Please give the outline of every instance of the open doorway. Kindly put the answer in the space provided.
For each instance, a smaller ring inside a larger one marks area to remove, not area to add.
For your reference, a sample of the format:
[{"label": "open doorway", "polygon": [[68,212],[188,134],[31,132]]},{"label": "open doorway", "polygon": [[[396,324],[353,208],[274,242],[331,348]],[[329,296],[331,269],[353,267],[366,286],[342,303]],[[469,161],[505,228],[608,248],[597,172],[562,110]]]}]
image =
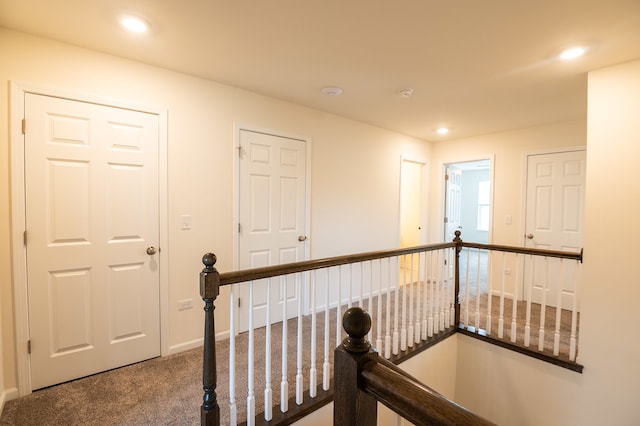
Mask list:
[{"label": "open doorway", "polygon": [[444,241],[452,241],[456,230],[460,230],[465,241],[484,243],[489,243],[489,234],[491,223],[491,202],[492,198],[491,163],[489,159],[472,161],[444,164],[444,192],[445,196],[444,227]]}]

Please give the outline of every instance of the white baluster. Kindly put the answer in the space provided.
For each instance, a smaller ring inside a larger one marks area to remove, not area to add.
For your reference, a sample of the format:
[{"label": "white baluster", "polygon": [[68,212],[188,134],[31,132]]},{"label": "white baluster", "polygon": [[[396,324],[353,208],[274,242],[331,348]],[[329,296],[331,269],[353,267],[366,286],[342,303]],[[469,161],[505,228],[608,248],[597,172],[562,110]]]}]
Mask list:
[{"label": "white baluster", "polygon": [[395,284],[394,289],[394,320],[393,343],[393,354],[396,355],[399,353],[399,313],[399,291],[400,281],[399,277],[400,269],[400,261],[398,256],[395,256],[395,273],[394,280]]},{"label": "white baluster", "polygon": [[434,333],[434,308],[435,288],[437,276],[437,272],[438,252],[436,251],[436,259],[434,265],[434,260],[433,251],[429,252],[430,266],[430,276],[428,285],[429,293],[427,309],[428,307],[428,313],[427,330],[428,328],[427,336],[432,337]]},{"label": "white baluster", "polygon": [[[442,279],[440,280],[441,292],[440,290],[439,309],[439,331],[444,331],[445,306],[446,294],[446,280],[448,276],[448,265],[443,261],[441,265],[442,275]],[[447,256],[446,249],[442,250],[444,260]]]},{"label": "white baluster", "polygon": [[527,295],[526,308],[525,323],[524,344],[527,348],[530,344],[531,320],[531,305],[532,293],[534,274],[535,261],[533,255],[529,255],[529,263],[530,267],[528,285],[526,278],[525,281]]},{"label": "white baluster", "polygon": [[377,312],[377,334],[376,347],[379,352],[383,352],[382,343],[382,259],[378,259],[378,277]]},{"label": "white baluster", "polygon": [[392,274],[392,269],[391,260],[390,256],[387,260],[388,277],[387,281],[386,294],[386,309],[385,344],[385,348],[384,357],[389,359],[391,355],[391,338],[390,329],[391,321],[390,323],[391,307],[391,296]]},{"label": "white baluster", "polygon": [[347,265],[348,271],[348,300],[347,309],[351,308],[352,307],[353,281],[352,279],[353,271],[352,265]]},{"label": "white baluster", "polygon": [[463,323],[464,327],[468,329],[470,328],[469,319],[469,312],[470,276],[470,249],[468,246],[465,251],[466,260],[465,271],[466,271],[465,276],[465,298]]},{"label": "white baluster", "polygon": [[475,319],[474,323],[477,333],[481,327],[480,322],[480,310],[481,288],[481,251],[479,248],[477,251],[478,260],[477,265],[477,275],[475,309]]},{"label": "white baluster", "polygon": [[419,252],[417,255],[418,261],[418,266],[416,288],[416,298],[415,296],[416,305],[414,333],[414,341],[417,345],[421,340],[421,300],[420,296],[421,296],[422,279],[421,275],[424,268],[422,262],[422,258],[423,252]]},{"label": "white baluster", "polygon": [[560,259],[561,268],[561,272],[558,278],[557,286],[556,303],[555,311],[556,315],[555,320],[555,324],[554,341],[553,352],[554,356],[559,356],[560,336],[561,315],[562,311],[562,290],[564,286],[565,274],[565,259]]},{"label": "white baluster", "polygon": [[333,347],[338,347],[341,343],[342,337],[341,332],[342,334],[342,329],[341,325],[342,319],[341,305],[342,297],[341,299],[342,289],[342,269],[339,265],[337,269],[338,277],[338,295],[337,300],[335,328],[336,333],[335,338],[335,346]]},{"label": "white baluster", "polygon": [[446,250],[446,255],[447,259],[446,266],[447,275],[446,280],[445,305],[445,327],[448,328],[452,325],[455,320],[453,298],[454,300],[455,286],[452,274],[452,250]]},{"label": "white baluster", "polygon": [[[373,261],[369,261],[367,262],[369,274],[369,278],[367,281],[369,284],[369,289],[367,310],[371,315],[373,312],[373,299],[374,285]],[[370,342],[373,341],[373,328],[374,322],[372,322],[372,326],[369,330],[367,338]]]},{"label": "white baluster", "polygon": [[309,388],[310,398],[315,398],[317,395],[317,370],[316,366],[317,360],[316,358],[317,344],[316,340],[317,336],[317,319],[316,308],[317,310],[316,301],[316,282],[317,270],[311,273],[311,325],[310,360],[310,390]]},{"label": "white baluster", "polygon": [[273,416],[273,401],[271,377],[271,340],[272,336],[271,315],[271,278],[267,278],[266,294],[267,306],[266,313],[265,348],[265,377],[264,406],[264,410],[265,420],[270,421]]},{"label": "white baluster", "polygon": [[571,328],[570,343],[569,358],[572,362],[576,360],[577,344],[577,322],[578,306],[579,288],[580,278],[579,276],[580,270],[578,261],[575,261],[574,286],[574,294],[572,306]]},{"label": "white baluster", "polygon": [[249,285],[249,331],[247,376],[248,380],[247,411],[247,424],[251,426],[255,424],[255,408],[254,385],[254,319],[253,298],[254,292],[252,280]]},{"label": "white baluster", "polygon": [[288,412],[288,377],[287,379],[288,371],[288,322],[287,299],[286,297],[288,285],[288,281],[289,275],[281,278],[284,282],[284,284],[281,288],[285,295],[282,305],[282,336],[281,359],[281,369],[282,373],[281,378],[281,397],[280,408],[283,413]]},{"label": "white baluster", "polygon": [[491,335],[492,329],[492,312],[493,290],[493,253],[490,254],[492,255],[488,257],[488,276],[487,289],[488,295],[487,308],[486,327],[486,331],[487,335]]},{"label": "white baluster", "polygon": [[403,269],[402,292],[402,301],[401,324],[401,332],[400,336],[401,338],[400,347],[402,351],[405,351],[407,347],[407,334],[406,323],[407,287],[407,262],[406,255],[403,255]]},{"label": "white baluster", "polygon": [[498,338],[503,338],[504,324],[504,301],[505,287],[506,265],[506,256],[505,252],[502,252],[502,262],[501,279],[500,302],[499,310],[498,329]]},{"label": "white baluster", "polygon": [[363,301],[364,289],[364,277],[363,266],[363,262],[359,262],[360,272],[360,283],[359,302],[359,306],[364,309]]},{"label": "white baluster", "polygon": [[512,300],[512,320],[511,325],[510,338],[511,342],[515,343],[517,335],[517,319],[518,297],[518,287],[519,267],[519,256],[517,253],[515,256],[515,273],[513,277],[514,288]]},{"label": "white baluster", "polygon": [[407,343],[408,347],[413,347],[415,338],[414,337],[414,273],[414,256],[413,252],[410,256],[410,281],[408,285],[409,287],[409,316],[407,334]]},{"label": "white baluster", "polygon": [[422,299],[421,303],[422,307],[422,313],[421,336],[421,340],[426,340],[428,331],[427,323],[428,309],[428,300],[429,278],[429,271],[430,253],[424,252],[423,284]]},{"label": "white baluster", "polygon": [[324,329],[324,351],[323,374],[323,390],[326,391],[330,389],[330,365],[329,356],[330,352],[329,348],[330,346],[329,342],[330,338],[330,272],[328,268],[326,271],[325,293],[325,306]]},{"label": "white baluster", "polygon": [[303,307],[302,303],[303,295],[303,280],[301,274],[296,274],[295,278],[297,282],[298,301],[297,344],[297,360],[296,383],[296,404],[300,406],[303,402],[303,391],[304,393],[302,356],[303,352]]},{"label": "white baluster", "polygon": [[235,319],[236,313],[235,309],[236,307],[234,295],[235,284],[230,287],[230,294],[229,298],[230,306],[230,315],[229,319],[230,323],[229,331],[229,409],[230,425],[234,426],[237,425],[237,408],[235,394],[235,388],[236,384],[235,375],[236,371],[235,362]]},{"label": "white baluster", "polygon": [[544,344],[546,307],[546,294],[549,282],[550,270],[548,263],[548,258],[546,257],[544,258],[545,268],[545,278],[543,282],[541,307],[540,314],[539,335],[538,348],[539,352],[544,350]]}]

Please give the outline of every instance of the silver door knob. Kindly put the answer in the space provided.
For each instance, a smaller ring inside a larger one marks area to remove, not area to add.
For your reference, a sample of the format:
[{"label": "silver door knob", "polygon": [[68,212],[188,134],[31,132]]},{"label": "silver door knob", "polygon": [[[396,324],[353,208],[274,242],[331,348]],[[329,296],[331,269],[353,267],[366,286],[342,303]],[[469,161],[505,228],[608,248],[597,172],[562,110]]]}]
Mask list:
[{"label": "silver door knob", "polygon": [[146,253],[149,255],[153,255],[156,254],[157,250],[155,247],[151,246],[146,249]]},{"label": "silver door knob", "polygon": [[527,234],[526,237],[526,238],[531,239],[535,238],[534,237],[534,235],[530,233],[531,234]]},{"label": "silver door knob", "polygon": [[302,235],[298,237],[298,241],[302,242],[307,240],[307,236]]}]

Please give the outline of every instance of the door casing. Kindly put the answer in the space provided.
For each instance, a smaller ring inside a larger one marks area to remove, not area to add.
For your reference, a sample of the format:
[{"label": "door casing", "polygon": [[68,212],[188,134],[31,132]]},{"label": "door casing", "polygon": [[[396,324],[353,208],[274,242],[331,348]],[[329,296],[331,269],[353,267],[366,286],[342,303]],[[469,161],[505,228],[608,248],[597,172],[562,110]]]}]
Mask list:
[{"label": "door casing", "polygon": [[56,97],[135,110],[157,115],[159,120],[159,162],[158,166],[159,180],[159,238],[161,250],[159,254],[160,264],[164,266],[160,270],[160,324],[161,356],[169,355],[169,318],[168,257],[169,253],[168,244],[167,161],[167,112],[164,108],[110,99],[88,94],[17,81],[10,81],[10,104],[11,190],[11,239],[14,300],[14,315],[16,343],[16,360],[19,397],[31,394],[30,356],[28,352],[29,330],[26,248],[24,244],[26,202],[24,179],[24,163],[25,155],[22,130],[22,120],[24,116],[24,99],[26,93]]}]

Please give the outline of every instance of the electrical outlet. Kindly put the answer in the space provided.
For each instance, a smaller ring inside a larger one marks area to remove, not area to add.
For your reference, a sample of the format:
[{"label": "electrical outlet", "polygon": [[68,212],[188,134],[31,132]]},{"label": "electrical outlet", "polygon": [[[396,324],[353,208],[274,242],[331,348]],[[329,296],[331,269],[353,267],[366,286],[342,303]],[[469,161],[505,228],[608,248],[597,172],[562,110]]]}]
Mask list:
[{"label": "electrical outlet", "polygon": [[178,310],[185,310],[193,308],[193,300],[191,299],[184,299],[186,300],[182,300],[178,301]]}]

